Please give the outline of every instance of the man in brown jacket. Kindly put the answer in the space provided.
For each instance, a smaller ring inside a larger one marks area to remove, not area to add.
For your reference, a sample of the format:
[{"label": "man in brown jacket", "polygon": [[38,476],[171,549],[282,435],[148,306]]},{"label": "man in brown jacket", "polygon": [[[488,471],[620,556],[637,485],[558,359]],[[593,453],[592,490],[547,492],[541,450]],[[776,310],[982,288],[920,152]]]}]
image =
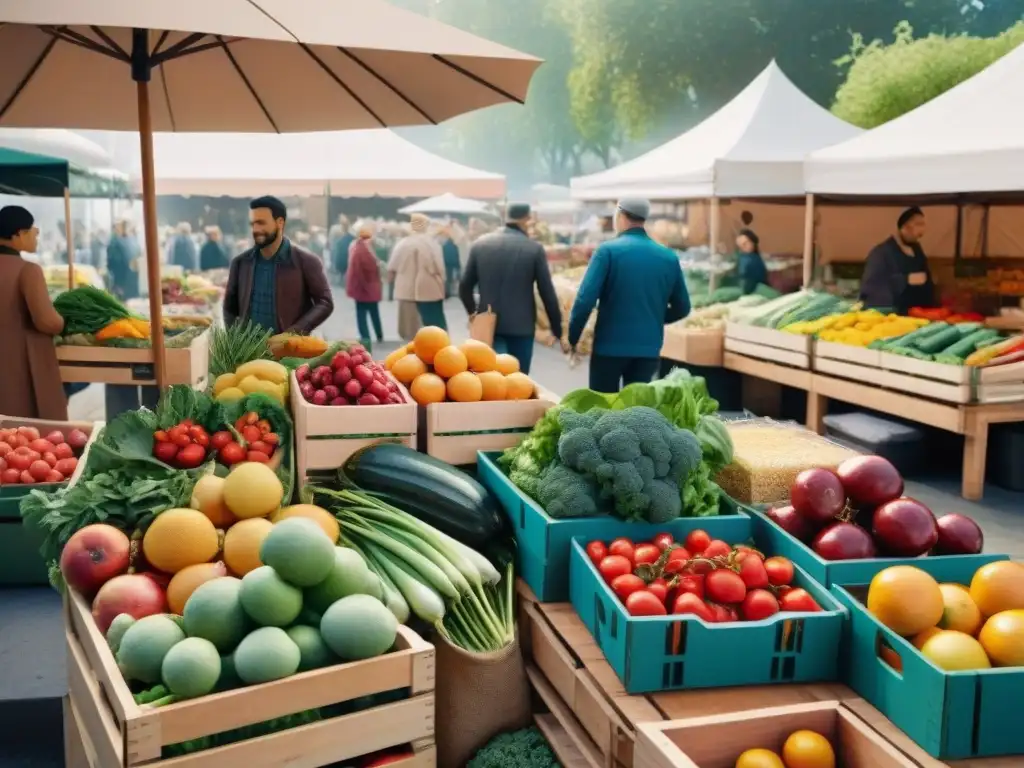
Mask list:
[{"label": "man in brown jacket", "polygon": [[224,301],[224,320],[227,327],[238,321],[250,321],[276,333],[290,331],[307,335],[329,318],[334,308],[332,293],[320,258],[291,242],[284,234],[287,212],[283,203],[275,197],[265,196],[250,201],[250,220],[255,247],[234,258],[231,263]]}]

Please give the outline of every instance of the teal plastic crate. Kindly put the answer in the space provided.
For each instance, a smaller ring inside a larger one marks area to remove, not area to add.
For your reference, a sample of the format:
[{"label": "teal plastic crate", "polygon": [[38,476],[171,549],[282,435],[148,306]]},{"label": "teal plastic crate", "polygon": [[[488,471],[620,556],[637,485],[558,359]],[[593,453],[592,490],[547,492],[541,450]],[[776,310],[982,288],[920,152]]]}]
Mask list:
[{"label": "teal plastic crate", "polygon": [[806,544],[784,530],[759,510],[749,510],[756,527],[772,553],[786,557],[802,568],[817,582],[828,587],[834,584],[868,584],[877,573],[890,566],[903,564],[918,565],[923,561],[944,561],[954,564],[959,563],[972,564],[975,569],[988,562],[1005,559],[1004,555],[948,555],[933,557],[903,558],[873,558],[857,560],[830,561],[822,558]]},{"label": "teal plastic crate", "polygon": [[[1021,715],[1020,700],[1024,685],[1024,668],[1007,668],[960,672],[947,672],[932,664],[906,639],[891,631],[868,612],[862,600],[867,586],[835,584],[831,587],[832,595],[849,610],[849,619],[844,646],[847,663],[843,672],[846,683],[931,755],[940,760],[954,760],[1024,754],[1024,720]],[[975,571],[985,563],[1009,558],[1001,556],[971,561],[960,558],[925,558],[913,564],[941,581],[968,585]],[[902,669],[898,671],[879,655],[886,646],[899,657]]]},{"label": "teal plastic crate", "polygon": [[41,484],[37,485],[10,485],[0,486],[0,587],[48,585],[46,566],[39,552],[42,542],[40,535],[23,525],[20,513],[20,502],[33,488],[50,492],[58,488],[59,484]]},{"label": "teal plastic crate", "polygon": [[571,541],[576,536],[608,542],[617,537],[627,537],[637,541],[647,540],[660,532],[669,532],[679,541],[696,528],[706,530],[712,537],[739,542],[750,535],[750,520],[737,504],[723,494],[723,513],[715,517],[681,518],[664,525],[632,523],[609,517],[553,519],[540,506],[512,483],[497,463],[498,452],[479,452],[477,470],[478,480],[495,495],[513,527],[517,544],[517,572],[541,602],[565,602],[569,600],[569,565]]},{"label": "teal plastic crate", "polygon": [[[602,578],[585,552],[583,539],[573,540],[570,567],[571,603],[630,695],[674,690],[787,683],[804,683],[837,680],[839,675],[839,652],[846,610],[819,584],[794,565],[794,585],[806,589],[823,609],[817,613],[780,613],[763,621],[710,624],[694,616],[632,617]],[[731,544],[751,539],[749,529],[747,535],[728,539]],[[759,548],[764,546],[754,538]]]}]

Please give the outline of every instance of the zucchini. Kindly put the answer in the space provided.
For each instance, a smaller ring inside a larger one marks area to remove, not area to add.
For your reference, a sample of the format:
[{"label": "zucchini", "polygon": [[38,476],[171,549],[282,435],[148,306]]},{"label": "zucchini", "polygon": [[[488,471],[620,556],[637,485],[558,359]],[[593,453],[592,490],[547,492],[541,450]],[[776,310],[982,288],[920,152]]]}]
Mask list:
[{"label": "zucchini", "polygon": [[490,541],[508,534],[507,521],[492,494],[472,477],[447,463],[399,444],[386,442],[372,445],[351,456],[342,469],[344,477],[361,490],[375,494],[388,503],[410,514],[469,547],[478,550]]},{"label": "zucchini", "polygon": [[892,339],[884,340],[881,349],[889,351],[893,351],[898,348],[902,348],[907,347],[918,341],[929,337],[950,326],[943,322],[936,322],[924,326],[904,335]]},{"label": "zucchini", "polygon": [[839,298],[826,294],[814,298],[802,306],[784,315],[774,327],[781,328],[796,322],[813,321],[830,313],[840,302]]},{"label": "zucchini", "polygon": [[1001,338],[1001,334],[997,330],[986,328],[982,328],[962,337],[946,349],[942,350],[943,354],[964,358],[976,350],[979,343],[982,343],[990,339],[997,339]]},{"label": "zucchini", "polygon": [[916,341],[913,346],[920,351],[925,353],[931,355],[944,351],[949,347],[960,340],[960,332],[954,327],[948,327],[941,332]]}]

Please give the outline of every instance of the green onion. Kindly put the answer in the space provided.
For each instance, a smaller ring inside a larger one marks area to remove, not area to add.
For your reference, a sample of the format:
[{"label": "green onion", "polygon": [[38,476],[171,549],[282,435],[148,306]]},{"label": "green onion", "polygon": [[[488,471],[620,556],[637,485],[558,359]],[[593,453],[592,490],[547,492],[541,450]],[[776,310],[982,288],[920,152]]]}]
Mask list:
[{"label": "green onion", "polygon": [[419,618],[432,625],[438,625],[445,617],[445,604],[438,593],[409,574],[383,550],[367,542],[366,549],[375,562],[386,572],[403,596],[412,612],[416,614]]}]

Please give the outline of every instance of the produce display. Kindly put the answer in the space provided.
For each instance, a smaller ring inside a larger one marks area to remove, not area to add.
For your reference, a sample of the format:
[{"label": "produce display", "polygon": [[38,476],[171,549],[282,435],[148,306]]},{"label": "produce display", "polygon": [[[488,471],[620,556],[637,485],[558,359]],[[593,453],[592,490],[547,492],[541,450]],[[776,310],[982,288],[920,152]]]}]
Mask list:
[{"label": "produce display", "polygon": [[824,341],[848,344],[854,346],[866,347],[876,341],[904,336],[928,324],[928,320],[883,313],[872,309],[833,314],[814,320],[796,322],[783,326],[781,330],[790,333],[814,336]]},{"label": "produce display", "polygon": [[[921,569],[908,565],[892,566],[878,573],[868,587],[865,606],[880,622],[908,640],[926,658],[941,669],[952,671],[987,669],[993,667],[1024,667],[1024,565],[1011,561],[997,561],[981,566],[974,574],[969,584],[941,583]],[[898,655],[891,651],[882,658],[901,671],[902,664]]]},{"label": "produce display", "polygon": [[0,429],[0,485],[31,485],[43,483],[63,483],[73,475],[88,441],[88,435],[79,429],[53,430],[43,436],[36,427],[20,426],[13,428]]},{"label": "produce display", "polygon": [[154,457],[174,467],[181,469],[194,469],[214,457],[227,468],[247,461],[269,464],[274,456],[279,456],[280,438],[274,431],[268,419],[261,418],[255,410],[240,415],[233,425],[227,424],[225,429],[209,434],[203,426],[186,419],[168,430],[157,430],[154,434]]},{"label": "produce display", "polygon": [[[563,334],[562,341],[568,341],[568,319],[586,267],[582,266],[567,269],[555,274],[552,280],[560,307],[563,320]],[[536,324],[536,335],[538,340],[544,342],[551,338],[551,325],[539,293],[535,288]],[[596,310],[591,315],[584,328],[576,348],[580,355],[589,355],[593,347],[593,337],[598,314]]]},{"label": "produce display", "polygon": [[[42,266],[48,290],[52,296],[69,289],[67,264],[53,264]],[[103,286],[103,279],[93,266],[85,264],[74,264],[74,287],[87,286]]]},{"label": "produce display", "polygon": [[829,740],[821,734],[810,730],[799,730],[790,734],[786,739],[779,753],[765,748],[757,748],[744,751],[736,761],[735,768],[833,768],[837,765],[835,751]]},{"label": "produce display", "polygon": [[224,291],[205,277],[198,274],[190,274],[182,278],[165,276],[161,280],[162,298],[163,304],[183,304],[201,307],[211,306],[216,303],[222,298]]},{"label": "produce display", "polygon": [[299,366],[295,371],[300,393],[306,402],[319,406],[342,406],[357,405],[361,406],[399,404],[406,401],[396,382],[388,376],[383,365],[374,361],[362,345],[353,344],[343,351],[336,352],[328,364],[307,363]]},{"label": "produce display", "polygon": [[699,529],[690,533],[682,543],[675,542],[669,533],[660,533],[650,542],[635,543],[624,537],[610,542],[592,541],[586,545],[586,553],[631,616],[692,615],[711,623],[763,620],[780,612],[817,612],[822,609],[806,590],[791,586],[794,575],[794,565],[784,557],[768,557],[749,546],[712,539],[707,532]]},{"label": "produce display", "polygon": [[520,372],[518,359],[508,354],[498,354],[487,344],[471,339],[458,346],[452,344],[447,331],[435,326],[426,326],[418,330],[413,341],[388,355],[383,366],[397,380],[408,387],[412,399],[421,406],[443,402],[470,402],[532,399],[536,394],[536,385],[527,375]]},{"label": "produce display", "polygon": [[737,288],[720,288],[706,296],[691,297],[693,309],[687,317],[668,326],[686,329],[707,329],[723,327],[726,322],[737,316],[742,316],[744,312],[767,303],[773,299],[779,297],[779,293],[768,286],[759,285],[753,294],[745,295]]},{"label": "produce display", "polygon": [[880,456],[866,455],[846,459],[834,470],[818,467],[804,470],[796,476],[790,490],[790,504],[767,510],[767,516],[789,533],[807,544],[824,560],[851,560],[880,557],[916,558],[923,555],[978,554],[984,548],[981,528],[968,517],[955,513],[936,518],[930,509],[915,499],[903,496],[904,480],[892,464]]},{"label": "produce display", "polygon": [[469,762],[465,768],[560,768],[560,764],[541,733],[535,726],[498,735],[478,751]]},{"label": "produce display", "polygon": [[212,393],[219,403],[235,403],[250,395],[259,393],[267,396],[284,406],[288,393],[290,374],[289,370],[279,362],[260,359],[242,363],[232,372],[219,374],[214,381]]},{"label": "produce display", "polygon": [[829,294],[807,289],[784,295],[757,306],[740,310],[730,316],[730,321],[741,324],[774,329],[782,329],[797,322],[811,322],[831,315],[849,312],[855,304]]}]

